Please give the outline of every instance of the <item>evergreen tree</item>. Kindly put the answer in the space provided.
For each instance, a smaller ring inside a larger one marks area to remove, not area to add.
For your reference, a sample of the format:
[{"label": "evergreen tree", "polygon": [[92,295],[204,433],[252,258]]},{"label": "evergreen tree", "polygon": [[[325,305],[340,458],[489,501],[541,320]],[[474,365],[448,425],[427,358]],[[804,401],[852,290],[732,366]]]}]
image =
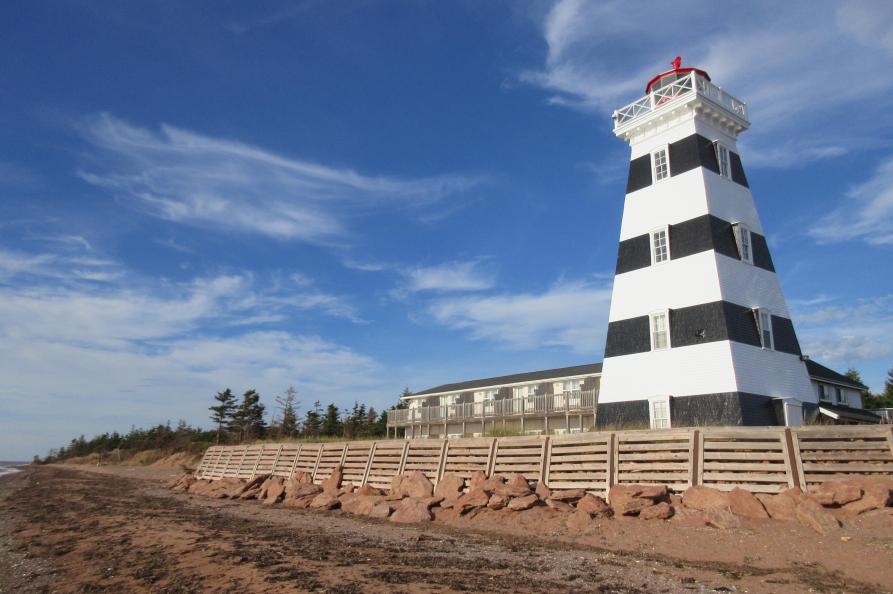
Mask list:
[{"label": "evergreen tree", "polygon": [[336,436],[341,435],[341,422],[339,416],[339,408],[333,403],[331,403],[327,406],[324,418],[322,422],[322,435],[329,436]]},{"label": "evergreen tree", "polygon": [[306,437],[317,437],[320,435],[322,423],[321,419],[320,408],[321,405],[319,401],[315,401],[312,409],[308,410],[305,417],[302,428],[302,434]]},{"label": "evergreen tree", "polygon": [[250,389],[243,394],[243,399],[231,416],[233,423],[237,429],[241,441],[246,441],[252,439],[263,437],[266,430],[266,425],[264,419],[265,407],[260,401],[260,396],[254,389]]},{"label": "evergreen tree", "polygon": [[293,437],[297,431],[297,407],[298,403],[296,399],[297,392],[292,385],[286,391],[284,395],[276,398],[276,402],[279,404],[282,417],[280,424],[280,432],[281,436],[289,438]]},{"label": "evergreen tree", "polygon": [[235,398],[230,389],[228,388],[223,391],[218,393],[213,397],[218,404],[208,408],[212,413],[210,417],[213,423],[217,426],[216,441],[219,445],[221,432],[224,426],[230,423],[232,414],[235,409]]}]

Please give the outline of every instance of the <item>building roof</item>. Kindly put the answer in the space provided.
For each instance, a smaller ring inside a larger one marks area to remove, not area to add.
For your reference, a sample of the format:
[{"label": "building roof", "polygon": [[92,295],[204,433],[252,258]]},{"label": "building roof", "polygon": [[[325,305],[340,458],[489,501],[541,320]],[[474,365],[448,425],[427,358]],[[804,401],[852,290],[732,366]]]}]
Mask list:
[{"label": "building roof", "polygon": [[806,364],[808,373],[812,378],[842,385],[860,390],[866,390],[867,386],[849,379],[848,377],[818,363],[811,360],[806,360]]},{"label": "building roof", "polygon": [[[460,382],[445,384],[410,394],[410,397],[472,390],[480,388],[547,380],[565,377],[599,374],[602,372],[602,363],[594,363],[539,371],[527,372]],[[809,376],[814,379],[826,381],[859,390],[864,390],[868,387],[851,380],[844,375],[839,373],[812,360],[805,360]]]},{"label": "building roof", "polygon": [[820,412],[836,420],[843,419],[863,423],[880,423],[882,420],[880,416],[869,410],[862,409],[858,409],[843,405],[821,402],[817,405]]},{"label": "building roof", "polygon": [[410,396],[418,396],[449,392],[458,392],[492,386],[538,381],[564,377],[596,374],[600,374],[602,370],[602,363],[594,363],[568,367],[486,378],[442,385],[411,394]]}]

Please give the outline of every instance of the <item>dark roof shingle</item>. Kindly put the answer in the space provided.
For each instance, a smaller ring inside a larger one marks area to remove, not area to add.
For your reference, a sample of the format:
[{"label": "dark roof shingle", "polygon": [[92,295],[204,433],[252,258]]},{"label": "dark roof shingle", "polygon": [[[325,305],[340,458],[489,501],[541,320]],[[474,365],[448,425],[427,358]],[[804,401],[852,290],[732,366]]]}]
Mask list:
[{"label": "dark roof shingle", "polygon": [[866,390],[867,386],[854,381],[843,375],[812,360],[806,360],[806,364],[809,375],[814,378],[840,384],[860,390]]},{"label": "dark roof shingle", "polygon": [[422,391],[411,394],[411,396],[418,396],[446,392],[458,392],[488,386],[510,384],[545,380],[553,378],[602,373],[602,363],[595,363],[568,367],[487,378],[441,385]]}]

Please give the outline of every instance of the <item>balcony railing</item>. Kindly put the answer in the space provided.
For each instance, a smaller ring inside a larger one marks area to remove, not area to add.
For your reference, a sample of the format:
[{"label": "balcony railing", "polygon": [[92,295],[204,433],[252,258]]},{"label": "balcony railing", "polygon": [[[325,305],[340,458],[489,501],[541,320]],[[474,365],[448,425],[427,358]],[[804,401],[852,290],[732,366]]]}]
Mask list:
[{"label": "balcony railing", "polygon": [[407,409],[393,409],[388,411],[388,426],[393,427],[445,422],[490,419],[529,416],[531,417],[586,412],[592,412],[597,404],[598,390],[539,395],[528,397],[434,406],[425,406]]},{"label": "balcony railing", "polygon": [[633,120],[651,113],[664,106],[684,97],[688,98],[692,95],[696,94],[707,99],[737,116],[748,123],[747,109],[746,104],[728,93],[702,76],[693,71],[687,75],[678,79],[671,84],[655,90],[643,97],[615,111],[613,115],[616,130]]}]

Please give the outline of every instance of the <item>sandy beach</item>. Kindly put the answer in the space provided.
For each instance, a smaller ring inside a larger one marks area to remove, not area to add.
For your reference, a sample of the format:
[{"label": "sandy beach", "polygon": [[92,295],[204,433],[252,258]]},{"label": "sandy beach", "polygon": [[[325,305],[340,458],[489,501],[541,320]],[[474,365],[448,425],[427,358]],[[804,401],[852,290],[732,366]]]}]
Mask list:
[{"label": "sandy beach", "polygon": [[[838,534],[825,538],[795,525],[768,523],[760,529],[719,530],[621,519],[605,521],[594,533],[577,537],[557,529],[549,516],[496,514],[477,519],[483,530],[444,521],[406,526],[331,512],[271,508],[258,503],[210,499],[166,491],[163,484],[178,474],[173,468],[34,466],[0,480],[0,592],[449,592],[472,591],[499,592],[846,592],[871,594],[893,590],[893,517],[886,511],[863,517]],[[535,537],[527,536],[535,524],[542,526]],[[525,518],[523,522],[506,522],[509,517]]]}]

